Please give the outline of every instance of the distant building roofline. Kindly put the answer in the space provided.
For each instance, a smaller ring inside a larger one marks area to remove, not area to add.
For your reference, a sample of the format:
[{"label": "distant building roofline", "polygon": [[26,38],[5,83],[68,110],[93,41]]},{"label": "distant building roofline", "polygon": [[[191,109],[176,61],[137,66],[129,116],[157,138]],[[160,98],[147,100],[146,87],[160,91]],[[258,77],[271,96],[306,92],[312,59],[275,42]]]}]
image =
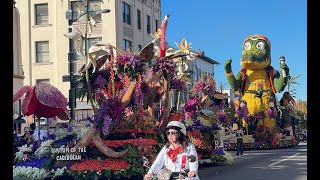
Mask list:
[{"label": "distant building roofline", "polygon": [[198,57],[212,64],[220,64],[220,63],[211,58],[207,56],[206,56],[204,51],[199,50],[197,51],[191,51],[197,54],[197,58]]}]

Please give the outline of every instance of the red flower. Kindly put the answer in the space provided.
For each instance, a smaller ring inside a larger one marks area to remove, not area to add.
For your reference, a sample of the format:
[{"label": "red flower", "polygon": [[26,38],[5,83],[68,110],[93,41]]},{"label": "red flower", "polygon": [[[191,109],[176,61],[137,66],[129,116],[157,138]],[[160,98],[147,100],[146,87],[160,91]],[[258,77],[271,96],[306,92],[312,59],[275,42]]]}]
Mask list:
[{"label": "red flower", "polygon": [[132,129],[125,129],[121,130],[117,130],[110,133],[111,134],[117,134],[132,133],[136,134],[138,133],[149,134],[154,135],[157,133],[153,130],[148,130]]},{"label": "red flower", "polygon": [[95,160],[83,160],[83,161],[78,163],[74,163],[70,168],[71,171],[89,171],[91,170],[96,171],[100,171],[105,169],[116,170],[126,169],[127,168],[129,164],[126,161],[122,160],[107,158],[109,159],[101,160],[103,161]]},{"label": "red flower", "polygon": [[[132,144],[136,146],[141,145],[145,145],[143,146],[149,145],[147,146],[152,145],[150,146],[155,145],[159,144],[153,139],[145,139],[139,138],[141,139],[134,139],[118,140],[105,140],[104,143],[106,146],[116,148],[123,146],[126,143]],[[94,144],[90,144],[91,146],[95,146]]]}]

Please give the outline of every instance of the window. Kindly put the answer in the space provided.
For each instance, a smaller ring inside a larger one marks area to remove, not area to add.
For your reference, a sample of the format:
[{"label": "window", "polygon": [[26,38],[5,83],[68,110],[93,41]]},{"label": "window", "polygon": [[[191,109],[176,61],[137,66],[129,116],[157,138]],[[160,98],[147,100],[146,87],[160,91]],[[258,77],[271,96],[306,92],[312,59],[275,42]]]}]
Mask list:
[{"label": "window", "polygon": [[124,42],[123,46],[124,44],[123,49],[126,50],[129,48],[132,48],[132,42],[126,39],[122,39],[124,40]]},{"label": "window", "polygon": [[36,23],[35,24],[37,25],[48,24],[48,4],[37,4],[36,3],[35,8],[36,20],[35,18]]},{"label": "window", "polygon": [[[89,11],[93,11],[100,10],[101,8],[101,1],[95,0],[97,1],[91,0],[90,0],[89,5]],[[73,14],[73,19],[76,19],[78,17],[78,13],[76,9],[76,2],[78,1],[71,1],[71,6]],[[80,17],[79,18],[77,21],[74,22],[85,22],[86,20],[86,15],[84,15]],[[101,16],[103,14],[101,14],[97,15],[97,17],[98,21],[102,21]]]},{"label": "window", "polygon": [[155,23],[155,28],[157,32],[158,29],[158,20],[156,18]]},{"label": "window", "polygon": [[151,16],[147,15],[147,33],[150,34],[151,32],[150,21],[150,17]]},{"label": "window", "polygon": [[201,68],[200,70],[199,68],[199,79],[202,78]]},{"label": "window", "polygon": [[140,31],[141,29],[141,12],[138,8],[137,10],[137,27]]},{"label": "window", "polygon": [[140,51],[142,49],[142,45],[138,44],[138,50]]},{"label": "window", "polygon": [[48,79],[37,79],[36,82],[36,84],[45,83],[50,83],[50,80]]},{"label": "window", "polygon": [[36,62],[38,63],[45,62],[49,62],[49,41],[43,41],[41,42],[36,42]]},{"label": "window", "polygon": [[122,8],[123,18],[123,22],[127,23],[127,24],[131,25],[130,9],[130,5],[124,2],[122,2]]},{"label": "window", "polygon": [[[102,41],[102,37],[96,37],[94,38],[89,38],[87,39],[88,49],[92,46],[97,43],[101,43]],[[76,48],[73,42],[73,50],[76,55],[76,59],[85,59],[85,57],[81,54],[77,53]],[[85,43],[83,40],[83,54],[85,54]]]}]

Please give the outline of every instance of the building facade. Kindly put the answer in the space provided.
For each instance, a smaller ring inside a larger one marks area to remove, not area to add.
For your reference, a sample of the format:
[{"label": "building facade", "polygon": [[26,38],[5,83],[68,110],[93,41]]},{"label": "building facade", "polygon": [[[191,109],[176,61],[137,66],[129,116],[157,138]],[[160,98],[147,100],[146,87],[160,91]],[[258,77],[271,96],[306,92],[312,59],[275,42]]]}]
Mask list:
[{"label": "building facade", "polygon": [[[20,26],[20,14],[15,1],[13,1],[13,94],[15,94],[18,90],[22,88],[24,84],[24,75],[22,63],[21,45]],[[18,134],[24,134],[23,129],[29,125],[30,123],[23,118],[22,119],[22,120],[27,123],[16,123],[18,118],[21,113],[21,104],[22,99],[18,101],[16,101],[13,105],[13,130]]]},{"label": "building facade", "polygon": [[[17,2],[17,6],[20,10],[21,17],[23,17],[23,21],[21,21],[21,42],[22,64],[24,68],[25,76],[23,83],[26,85],[32,85],[42,82],[47,82],[58,88],[68,99],[69,96],[70,82],[64,82],[62,77],[68,75],[70,71],[68,61],[69,43],[69,39],[63,35],[68,32],[68,21],[66,18],[66,11],[73,10],[75,18],[77,16],[76,11],[76,2],[81,0],[21,0]],[[102,0],[90,1],[89,10],[109,9],[112,11],[100,15],[101,22],[97,23],[88,39],[89,47],[97,42],[110,43],[118,48],[125,49],[130,48],[137,52],[153,40],[150,34],[153,34],[161,24],[161,4],[160,0]],[[72,25],[81,31],[85,29],[85,17],[83,16],[76,20]],[[78,54],[77,56],[75,73],[85,62],[84,57]],[[91,107],[81,103],[80,102],[76,109],[91,109]],[[81,118],[89,115],[93,112],[87,112],[87,114],[81,114]]]}]

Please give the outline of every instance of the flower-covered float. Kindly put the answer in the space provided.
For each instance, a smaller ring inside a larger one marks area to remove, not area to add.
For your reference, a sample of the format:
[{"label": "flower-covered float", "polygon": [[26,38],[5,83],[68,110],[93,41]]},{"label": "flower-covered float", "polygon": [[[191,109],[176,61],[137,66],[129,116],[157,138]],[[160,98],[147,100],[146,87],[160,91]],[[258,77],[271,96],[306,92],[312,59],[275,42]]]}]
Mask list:
[{"label": "flower-covered float", "polygon": [[[81,121],[72,120],[68,123],[62,125],[42,141],[36,141],[32,145],[21,146],[15,156],[13,171],[15,178],[34,179],[115,179],[141,179],[146,171],[143,165],[143,157],[147,158],[152,163],[163,144],[163,138],[162,134],[170,118],[169,107],[169,95],[170,89],[181,89],[181,85],[175,72],[176,66],[171,59],[187,56],[183,54],[175,53],[166,56],[165,34],[168,17],[167,15],[162,23],[159,52],[159,56],[154,56],[154,43],[149,44],[139,52],[122,51],[110,44],[99,43],[92,46],[89,51],[85,50],[87,62],[79,71],[81,77],[78,82],[81,87],[78,91],[78,98],[83,99],[87,98],[87,102],[91,104],[94,111],[94,116]],[[163,108],[158,122],[156,117],[157,103],[162,98]],[[153,58],[155,62],[150,70],[149,77],[145,76],[146,66]],[[53,115],[53,117],[65,112],[64,108]],[[113,51],[118,51],[116,58]],[[66,101],[64,103],[61,107],[66,107]],[[38,118],[47,116],[41,114]],[[50,94],[50,90],[43,93]]]},{"label": "flower-covered float", "polygon": [[[234,102],[236,113],[236,117],[238,125],[245,127],[245,135],[254,139],[254,143],[247,144],[247,148],[268,148],[287,147],[287,144],[291,145],[295,145],[296,141],[294,137],[290,138],[291,142],[287,141],[283,132],[287,130],[292,131],[290,114],[286,113],[288,108],[281,104],[277,104],[275,94],[283,91],[290,79],[289,69],[285,62],[285,58],[281,55],[280,60],[280,72],[274,69],[271,65],[271,43],[264,35],[254,35],[246,37],[242,47],[242,55],[240,64],[243,68],[235,75],[232,70],[231,65],[231,60],[226,61],[224,68],[226,76],[231,88],[237,92],[237,98],[235,98]],[[286,96],[286,100],[285,102],[294,100],[290,96]],[[231,149],[235,147],[230,145]],[[237,142],[233,141],[233,145]],[[280,110],[283,109],[284,113]],[[285,92],[284,94],[289,94]]]}]

